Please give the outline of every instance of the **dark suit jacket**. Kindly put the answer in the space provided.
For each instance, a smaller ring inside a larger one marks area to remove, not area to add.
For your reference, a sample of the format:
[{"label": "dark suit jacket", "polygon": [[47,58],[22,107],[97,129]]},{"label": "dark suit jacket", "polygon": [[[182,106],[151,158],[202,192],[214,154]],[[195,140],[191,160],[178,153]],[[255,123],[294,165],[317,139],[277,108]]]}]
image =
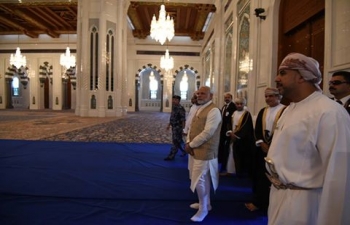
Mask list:
[{"label": "dark suit jacket", "polygon": [[230,103],[229,103],[226,109],[227,110],[224,110],[225,106],[222,107],[221,112],[222,116],[222,120],[221,135],[222,135],[226,136],[226,132],[229,130],[232,130],[232,116],[233,112],[237,109],[235,104],[232,102]]},{"label": "dark suit jacket", "polygon": [[[346,109],[350,116],[350,99],[348,99],[347,102],[346,101],[344,105],[343,105],[345,109]],[[330,98],[333,100],[335,100],[335,98]]]},{"label": "dark suit jacket", "polygon": [[350,116],[350,99],[348,99],[348,100],[344,105],[345,108],[349,114]]}]

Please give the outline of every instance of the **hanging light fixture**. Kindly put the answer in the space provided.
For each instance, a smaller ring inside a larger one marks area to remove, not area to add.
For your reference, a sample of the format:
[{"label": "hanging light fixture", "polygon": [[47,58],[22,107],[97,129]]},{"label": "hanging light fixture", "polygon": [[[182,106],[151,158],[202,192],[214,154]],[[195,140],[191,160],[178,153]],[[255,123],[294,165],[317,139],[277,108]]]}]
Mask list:
[{"label": "hanging light fixture", "polygon": [[166,49],[165,55],[161,57],[160,62],[160,66],[161,68],[166,70],[167,71],[171,70],[172,68],[173,70],[174,65],[174,61],[173,57],[170,56],[169,51],[170,50]]},{"label": "hanging light fixture", "polygon": [[186,70],[185,70],[181,81],[180,84],[181,99],[187,99],[188,85],[188,78]]},{"label": "hanging light fixture", "polygon": [[65,54],[61,54],[60,59],[60,64],[66,68],[67,69],[71,68],[69,67],[74,67],[76,63],[76,59],[74,55],[71,55],[69,47],[69,33],[68,35],[68,46],[67,46]]},{"label": "hanging light fixture", "polygon": [[[22,67],[22,66],[25,67],[26,65],[26,57],[21,54],[21,51],[19,47],[18,48],[17,46],[15,55],[11,54],[10,59],[10,64],[15,66],[18,69]],[[18,44],[19,42],[19,34],[18,36]]]},{"label": "hanging light fixture", "polygon": [[149,85],[151,93],[151,99],[155,99],[157,98],[158,82],[155,77],[154,74],[154,73],[152,70],[149,77],[150,81]]},{"label": "hanging light fixture", "polygon": [[174,36],[175,31],[174,30],[174,22],[173,18],[170,18],[169,13],[167,17],[164,4],[162,4],[160,8],[158,21],[156,18],[154,14],[151,23],[150,35],[152,39],[154,39],[159,42],[162,46],[165,42],[167,38],[169,42],[170,41]]}]

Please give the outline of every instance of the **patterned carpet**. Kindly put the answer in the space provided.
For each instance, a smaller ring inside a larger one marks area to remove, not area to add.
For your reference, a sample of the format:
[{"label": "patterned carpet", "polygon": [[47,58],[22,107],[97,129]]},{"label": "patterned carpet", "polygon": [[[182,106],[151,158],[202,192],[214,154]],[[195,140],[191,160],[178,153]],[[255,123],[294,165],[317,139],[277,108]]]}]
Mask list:
[{"label": "patterned carpet", "polygon": [[128,113],[125,117],[113,118],[108,117],[106,118],[84,117],[76,116],[72,110],[66,111],[62,111],[42,110],[38,111],[28,110],[0,110],[0,139],[44,140],[61,141],[94,142],[109,142],[132,143],[171,143],[171,131],[167,131],[166,128],[170,115],[169,113],[151,112],[140,112]]}]

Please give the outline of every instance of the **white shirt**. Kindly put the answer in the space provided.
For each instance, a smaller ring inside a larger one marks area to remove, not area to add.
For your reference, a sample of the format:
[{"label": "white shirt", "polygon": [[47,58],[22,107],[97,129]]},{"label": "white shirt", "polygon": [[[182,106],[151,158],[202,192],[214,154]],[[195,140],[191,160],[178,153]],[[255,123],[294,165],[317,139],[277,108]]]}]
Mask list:
[{"label": "white shirt", "polygon": [[194,105],[196,104],[192,105],[186,119],[185,128],[184,126],[183,133],[186,134],[187,134],[189,130],[192,120],[197,111],[199,107],[199,105]]},{"label": "white shirt", "polygon": [[266,119],[266,127],[265,129],[269,131],[271,134],[271,131],[273,127],[273,125],[275,121],[276,116],[280,109],[284,107],[285,106],[281,104],[277,104],[279,105],[273,107],[269,107],[267,108]]},{"label": "white shirt", "polygon": [[[273,107],[269,107],[269,106],[265,109],[267,110],[266,113],[265,123],[266,125],[265,130],[269,131],[269,134],[271,134],[272,128],[276,118],[277,114],[280,110],[280,109],[284,107],[284,105],[279,103],[279,104]],[[256,145],[259,146],[259,144],[263,142],[261,139],[256,141]]]},{"label": "white shirt", "polygon": [[346,111],[341,109],[341,105],[321,93],[316,91],[305,99],[297,103],[291,103],[286,109],[278,122],[267,157],[272,160],[281,181],[285,184],[290,183],[303,188],[311,188],[311,190],[278,190],[272,187],[270,197],[270,203],[268,215],[269,224],[306,224],[311,225],[350,224],[350,118]]},{"label": "white shirt", "polygon": [[233,113],[232,118],[232,129],[235,130],[238,125],[238,123],[243,114],[246,110],[244,109],[240,111],[237,110]]}]

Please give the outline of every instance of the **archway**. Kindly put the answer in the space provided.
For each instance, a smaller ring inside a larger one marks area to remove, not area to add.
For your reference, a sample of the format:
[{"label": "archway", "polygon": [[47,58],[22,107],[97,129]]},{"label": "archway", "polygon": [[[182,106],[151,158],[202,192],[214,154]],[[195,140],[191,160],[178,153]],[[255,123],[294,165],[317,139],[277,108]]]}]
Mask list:
[{"label": "archway", "polygon": [[157,70],[157,66],[152,66],[152,64],[148,64],[147,66],[143,66],[143,68],[139,69],[139,73],[136,74],[135,87],[135,111],[162,111],[163,107],[163,75],[161,75],[161,71]]},{"label": "archway", "polygon": [[[191,98],[194,92],[199,89],[200,83],[200,76],[196,73],[198,73],[198,71],[188,65],[184,65],[183,67],[179,67],[179,69],[175,71],[173,86],[173,94],[175,94],[181,96],[181,105],[184,106],[187,111],[188,111],[191,105]],[[186,83],[187,81],[187,87],[185,83]],[[185,84],[186,88],[184,86]]]}]

